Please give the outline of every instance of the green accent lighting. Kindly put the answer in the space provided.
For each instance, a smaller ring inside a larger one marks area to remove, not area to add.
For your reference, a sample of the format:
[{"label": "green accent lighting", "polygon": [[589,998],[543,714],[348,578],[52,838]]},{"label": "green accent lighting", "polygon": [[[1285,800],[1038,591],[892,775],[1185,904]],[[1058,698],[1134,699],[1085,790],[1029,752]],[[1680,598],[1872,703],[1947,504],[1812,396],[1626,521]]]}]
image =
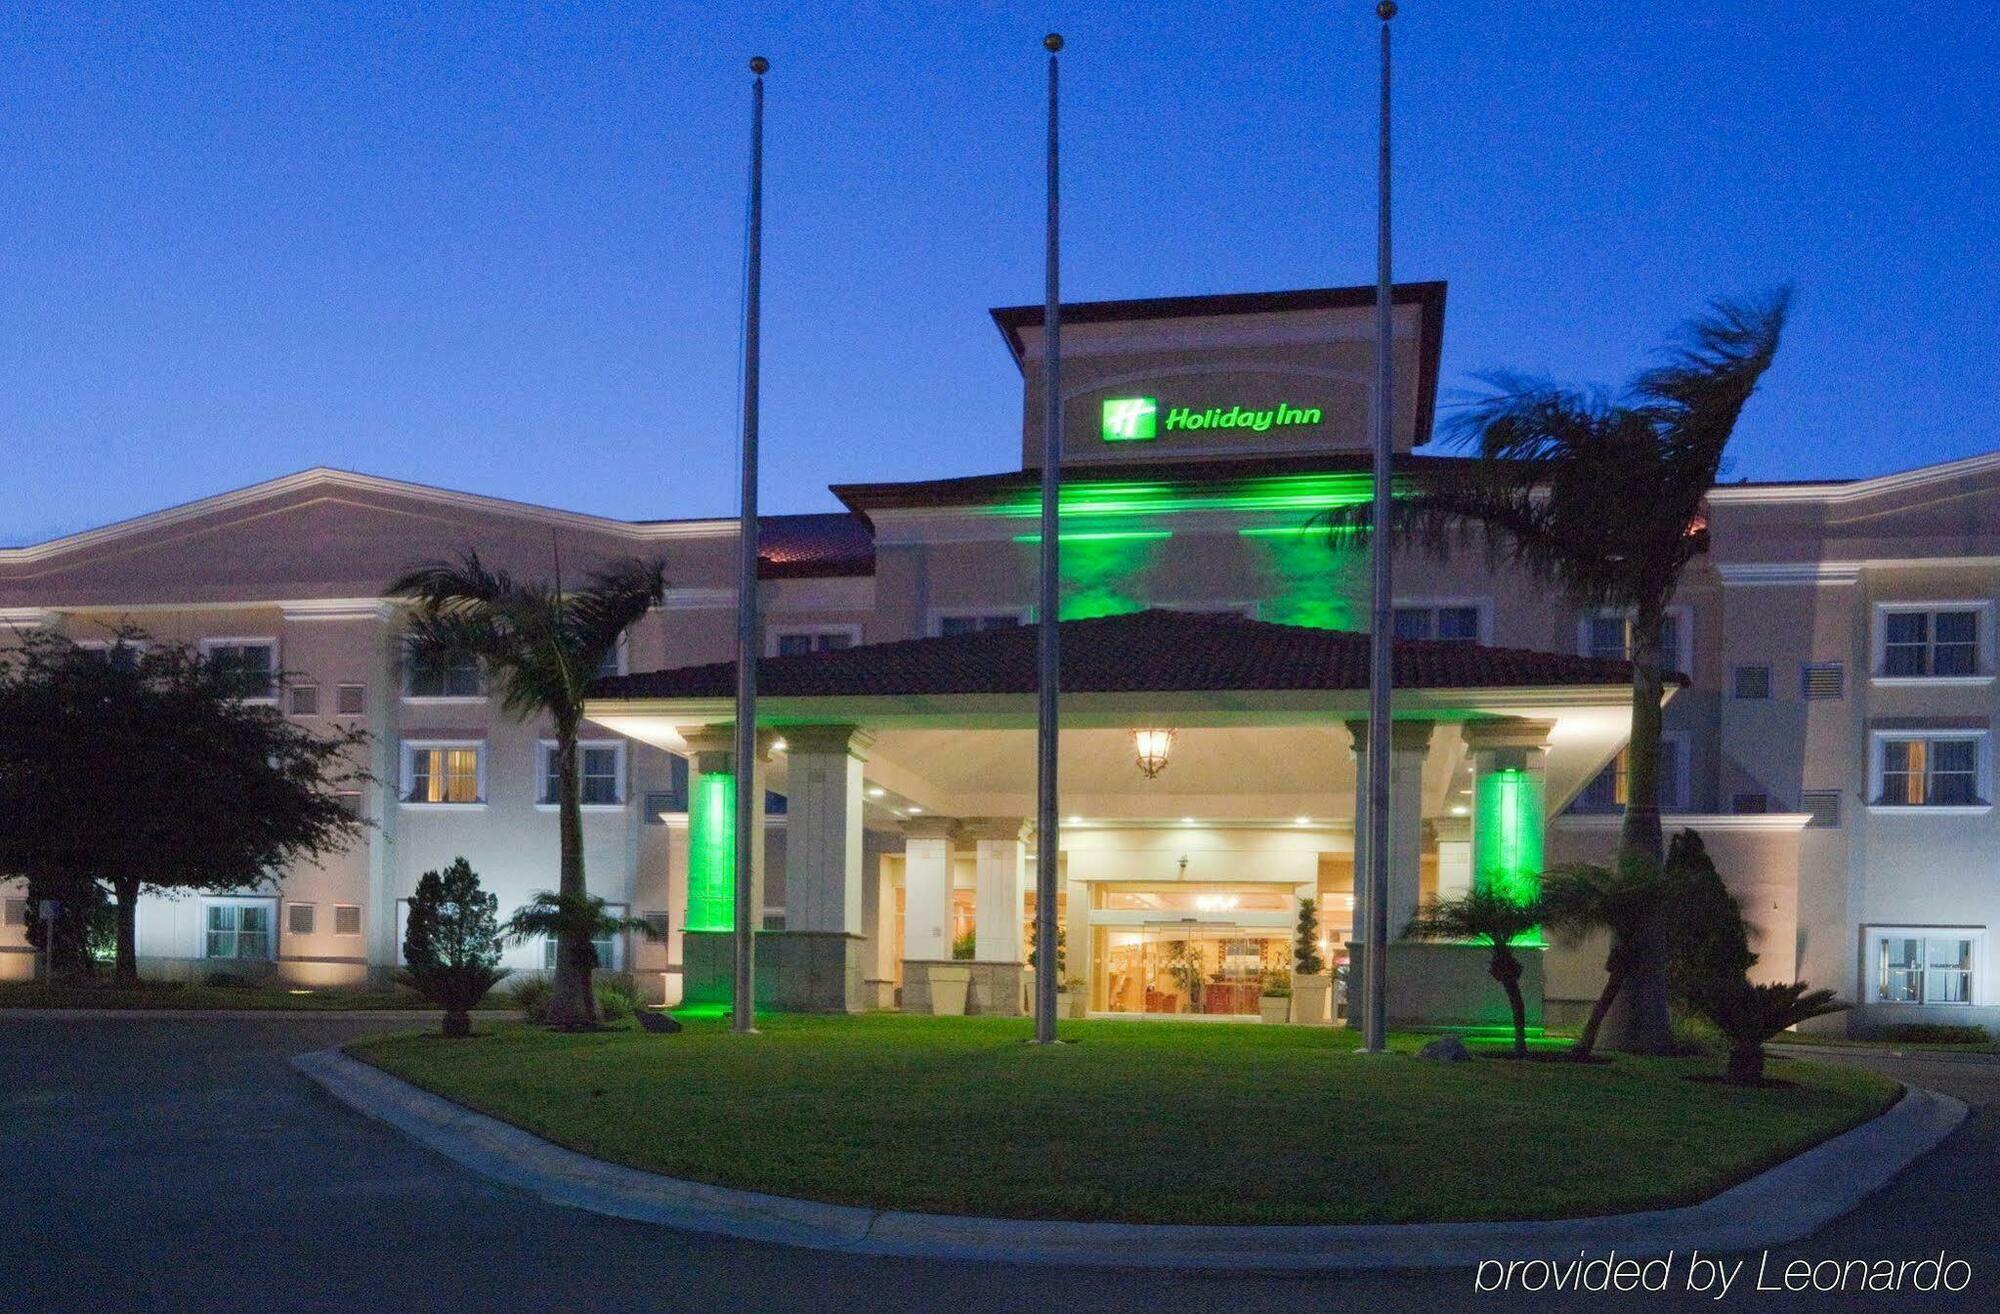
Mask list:
[{"label": "green accent lighting", "polygon": [[1155,440],[1157,436],[1157,399],[1150,397],[1106,398],[1101,405],[1101,440],[1108,443]]},{"label": "green accent lighting", "polygon": [[1477,785],[1474,846],[1477,864],[1475,878],[1481,888],[1494,888],[1521,904],[1537,897],[1544,865],[1542,792],[1537,778],[1521,768],[1508,767],[1481,774]]},{"label": "green accent lighting", "polygon": [[690,801],[688,914],[685,930],[701,932],[732,932],[734,928],[735,862],[735,814],[736,782],[732,772],[708,772],[697,776]]}]

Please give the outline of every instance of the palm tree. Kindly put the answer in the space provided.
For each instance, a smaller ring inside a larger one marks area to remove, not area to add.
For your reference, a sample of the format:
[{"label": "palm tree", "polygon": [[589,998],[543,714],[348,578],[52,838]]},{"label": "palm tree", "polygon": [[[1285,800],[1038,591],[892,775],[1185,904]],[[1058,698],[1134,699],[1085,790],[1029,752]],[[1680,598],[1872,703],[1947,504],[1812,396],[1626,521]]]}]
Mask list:
[{"label": "palm tree", "polygon": [[1524,970],[1512,947],[1515,942],[1532,933],[1544,918],[1538,899],[1522,903],[1492,887],[1480,887],[1463,896],[1435,901],[1419,912],[1403,933],[1408,938],[1482,943],[1490,946],[1488,972],[1505,992],[1511,1012],[1514,1037],[1514,1057],[1527,1057],[1525,1001],[1519,983]]},{"label": "palm tree", "polygon": [[500,939],[515,945],[543,939],[552,940],[558,945],[559,960],[562,944],[581,942],[585,959],[584,980],[589,982],[589,973],[599,965],[595,942],[632,931],[650,939],[658,939],[658,931],[643,918],[613,915],[606,899],[586,893],[553,892],[536,890],[529,903],[516,910],[500,930]]},{"label": "palm tree", "polygon": [[1753,1086],[1762,1085],[1765,1064],[1764,1041],[1800,1022],[1848,1009],[1852,1005],[1836,999],[1830,989],[1811,990],[1805,982],[1752,984],[1742,977],[1706,983],[1695,994],[1695,1004],[1731,1041],[1724,1079],[1731,1084]]},{"label": "palm tree", "polygon": [[[1507,559],[1536,582],[1559,588],[1579,607],[1608,609],[1627,616],[1632,679],[1632,731],[1626,754],[1627,797],[1619,860],[1662,862],[1658,769],[1664,684],[1662,638],[1668,606],[1687,564],[1707,548],[1705,498],[1719,476],[1737,419],[1776,353],[1791,298],[1787,287],[1754,302],[1720,301],[1686,325],[1664,362],[1637,375],[1619,397],[1510,373],[1483,376],[1492,389],[1446,424],[1446,439],[1477,454],[1451,469],[1414,471],[1398,494],[1395,527],[1437,555],[1479,541],[1495,564]],[[1671,1049],[1663,930],[1656,917],[1627,934],[1629,1005],[1614,1028],[1619,1049],[1661,1054]],[[1367,527],[1370,508],[1363,504],[1326,513],[1323,522],[1336,531]]]},{"label": "palm tree", "polygon": [[1670,884],[1662,867],[1639,858],[1622,857],[1615,867],[1573,863],[1548,870],[1541,881],[1547,928],[1562,942],[1572,946],[1596,929],[1610,931],[1610,943],[1605,963],[1606,980],[1571,1054],[1580,1061],[1590,1059],[1601,1027],[1613,1003],[1634,968],[1634,946],[1642,939],[1645,928],[1659,917]]},{"label": "palm tree", "polygon": [[[471,551],[459,561],[431,563],[409,571],[391,584],[388,593],[416,601],[406,624],[409,658],[427,665],[475,658],[499,690],[503,708],[516,717],[547,716],[553,724],[557,766],[560,848],[559,893],[570,900],[586,896],[577,744],[586,690],[626,629],[663,597],[663,567],[659,561],[623,560],[595,570],[580,589],[565,591],[558,556],[553,584],[524,583],[486,565]],[[561,929],[547,1017],[553,1027],[594,1026],[596,1013],[590,974],[594,961],[590,935],[580,919],[569,919]]]}]

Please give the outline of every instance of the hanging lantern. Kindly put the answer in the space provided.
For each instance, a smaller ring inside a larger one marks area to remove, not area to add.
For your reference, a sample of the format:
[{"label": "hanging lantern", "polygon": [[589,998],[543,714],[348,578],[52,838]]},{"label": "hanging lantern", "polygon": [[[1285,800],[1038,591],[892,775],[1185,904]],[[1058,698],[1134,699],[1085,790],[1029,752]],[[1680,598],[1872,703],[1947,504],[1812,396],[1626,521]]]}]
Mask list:
[{"label": "hanging lantern", "polygon": [[1171,729],[1138,729],[1133,732],[1136,761],[1143,774],[1150,779],[1158,777],[1167,766],[1170,753],[1178,733]]}]

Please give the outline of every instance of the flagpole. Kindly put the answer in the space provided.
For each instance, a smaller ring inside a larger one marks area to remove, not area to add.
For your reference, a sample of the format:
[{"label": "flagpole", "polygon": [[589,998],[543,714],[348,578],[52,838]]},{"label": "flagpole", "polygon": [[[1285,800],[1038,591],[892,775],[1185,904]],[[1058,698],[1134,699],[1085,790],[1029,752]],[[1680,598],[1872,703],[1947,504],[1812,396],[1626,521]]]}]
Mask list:
[{"label": "flagpole", "polygon": [[1391,50],[1390,23],[1398,10],[1393,0],[1382,0],[1375,9],[1380,20],[1380,93],[1378,163],[1378,250],[1375,313],[1377,379],[1375,396],[1372,464],[1370,686],[1365,761],[1368,778],[1367,849],[1362,1012],[1363,1052],[1378,1053],[1385,1049],[1386,1035],[1390,798],[1393,591],[1390,530],[1392,486],[1393,368],[1390,172]]},{"label": "flagpole", "polygon": [[1058,83],[1062,36],[1050,32],[1042,42],[1048,53],[1048,74],[1044,347],[1045,419],[1041,479],[1041,536],[1039,558],[1036,851],[1037,855],[1034,990],[1035,1041],[1042,1044],[1056,1041],[1057,967],[1058,770],[1059,652],[1059,501],[1062,419],[1060,376],[1060,275]]},{"label": "flagpole", "polygon": [[731,1031],[742,1035],[754,1032],[754,919],[760,911],[752,905],[758,882],[749,867],[757,851],[753,843],[762,803],[756,768],[757,667],[759,655],[758,541],[758,471],[761,256],[764,78],[769,62],[759,55],[748,63],[753,74],[751,144],[742,373],[743,394],[741,466],[734,768],[736,780],[734,828],[734,976]]}]

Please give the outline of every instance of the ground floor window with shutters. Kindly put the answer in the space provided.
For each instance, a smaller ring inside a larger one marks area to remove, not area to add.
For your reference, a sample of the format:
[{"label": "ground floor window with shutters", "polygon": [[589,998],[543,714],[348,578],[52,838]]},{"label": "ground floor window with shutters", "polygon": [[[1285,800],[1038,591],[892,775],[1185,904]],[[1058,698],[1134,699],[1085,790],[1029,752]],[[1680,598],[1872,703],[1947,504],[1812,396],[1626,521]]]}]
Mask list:
[{"label": "ground floor window with shutters", "polygon": [[1979,1001],[1983,929],[1950,928],[1870,927],[1868,941],[1872,956],[1871,1003],[1937,1005],[1971,1005]]}]

